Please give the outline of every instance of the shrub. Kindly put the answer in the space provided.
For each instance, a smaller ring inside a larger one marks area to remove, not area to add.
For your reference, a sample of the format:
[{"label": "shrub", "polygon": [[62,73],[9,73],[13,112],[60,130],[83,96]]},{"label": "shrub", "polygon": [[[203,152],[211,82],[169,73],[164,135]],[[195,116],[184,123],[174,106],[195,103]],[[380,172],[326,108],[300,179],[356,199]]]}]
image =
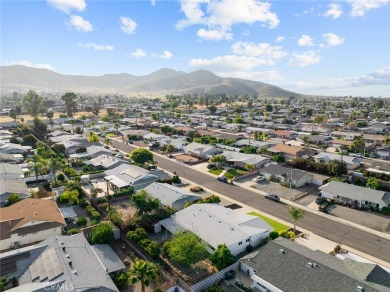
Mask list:
[{"label": "shrub", "polygon": [[15,194],[11,194],[8,198],[8,205],[11,205],[19,201],[20,199],[19,194],[13,193]]},{"label": "shrub", "polygon": [[176,176],[173,176],[172,181],[172,183],[176,183],[177,184],[181,183],[181,180],[179,176],[178,175],[174,175]]},{"label": "shrub", "polygon": [[116,272],[114,275],[113,280],[115,284],[118,289],[122,289],[126,287],[128,284],[128,278],[127,273]]},{"label": "shrub", "polygon": [[278,233],[279,236],[286,238],[288,238],[288,234],[287,230],[280,230]]},{"label": "shrub", "polygon": [[63,182],[65,179],[65,177],[63,173],[59,173],[57,176],[57,180]]},{"label": "shrub", "polygon": [[160,248],[159,244],[155,241],[152,241],[148,239],[144,239],[139,242],[140,247],[153,259],[157,259],[159,256],[160,252]]},{"label": "shrub", "polygon": [[294,231],[288,231],[287,233],[287,237],[288,239],[292,239],[295,238],[295,234]]},{"label": "shrub", "polygon": [[273,240],[279,237],[279,233],[276,231],[271,231],[270,234],[270,238]]},{"label": "shrub", "polygon": [[190,191],[193,192],[200,192],[205,190],[201,187],[199,186],[192,186],[191,188],[190,186]]},{"label": "shrub", "polygon": [[108,201],[106,197],[102,197],[98,199],[98,204],[107,203]]},{"label": "shrub", "polygon": [[142,228],[137,228],[133,231],[129,231],[126,235],[129,240],[137,244],[141,241],[148,238],[148,233]]},{"label": "shrub", "polygon": [[381,210],[381,214],[386,215],[390,215],[390,207],[383,207]]},{"label": "shrub", "polygon": [[92,242],[95,244],[108,244],[114,240],[114,232],[111,223],[102,223],[97,226],[98,227],[93,228],[92,235]]},{"label": "shrub", "polygon": [[220,203],[221,201],[219,197],[214,195],[211,196],[203,199],[202,198],[202,203]]},{"label": "shrub", "polygon": [[87,225],[87,219],[84,217],[79,217],[77,221],[77,225],[81,227],[83,227]]},{"label": "shrub", "polygon": [[81,231],[77,228],[73,228],[73,229],[68,230],[67,234],[69,235],[73,235],[78,233]]},{"label": "shrub", "polygon": [[79,203],[80,207],[85,208],[90,204],[84,199],[80,199]]}]

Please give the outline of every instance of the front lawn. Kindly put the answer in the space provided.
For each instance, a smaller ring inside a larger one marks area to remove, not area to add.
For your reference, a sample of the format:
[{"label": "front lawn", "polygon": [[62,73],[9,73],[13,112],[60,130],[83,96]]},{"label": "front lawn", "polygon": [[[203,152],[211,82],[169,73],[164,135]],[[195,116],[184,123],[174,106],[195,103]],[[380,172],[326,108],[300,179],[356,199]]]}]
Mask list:
[{"label": "front lawn", "polygon": [[273,227],[275,231],[285,230],[289,230],[290,228],[290,227],[272,219],[260,214],[256,212],[250,212],[247,214],[257,216],[261,218],[266,222]]},{"label": "front lawn", "polygon": [[209,172],[213,174],[218,176],[224,169],[222,168],[216,167],[209,170]]},{"label": "front lawn", "polygon": [[229,171],[228,169],[224,175],[226,178],[230,180],[235,177],[245,174],[245,171],[237,169],[229,169]]}]

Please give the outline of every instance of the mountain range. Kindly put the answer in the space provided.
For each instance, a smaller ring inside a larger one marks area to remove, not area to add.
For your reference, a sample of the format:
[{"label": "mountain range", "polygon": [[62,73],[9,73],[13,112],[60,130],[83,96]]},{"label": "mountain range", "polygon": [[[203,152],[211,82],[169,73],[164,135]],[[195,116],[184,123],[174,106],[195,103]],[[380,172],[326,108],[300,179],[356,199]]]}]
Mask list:
[{"label": "mountain range", "polygon": [[189,73],[182,72],[167,68],[161,69],[148,75],[138,76],[125,73],[117,74],[108,74],[100,76],[65,75],[45,69],[41,69],[17,65],[1,67],[0,87],[2,92],[22,91],[35,90],[39,92],[63,92],[72,91],[76,93],[99,93],[142,94],[150,95],[163,94],[199,94],[256,95],[263,98],[276,97],[304,96],[301,94],[289,91],[266,83],[234,78],[225,78],[219,77],[208,71],[200,70]]}]

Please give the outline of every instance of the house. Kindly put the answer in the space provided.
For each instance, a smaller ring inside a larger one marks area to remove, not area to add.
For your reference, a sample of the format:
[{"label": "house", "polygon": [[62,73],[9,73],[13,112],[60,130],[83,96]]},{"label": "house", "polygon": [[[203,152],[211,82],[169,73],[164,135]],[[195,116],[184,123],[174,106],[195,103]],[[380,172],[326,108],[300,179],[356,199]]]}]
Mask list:
[{"label": "house", "polygon": [[383,144],[385,140],[385,136],[384,135],[368,134],[364,134],[363,137],[364,141],[370,143],[374,143],[376,145],[381,145]]},{"label": "house", "polygon": [[146,187],[152,183],[157,181],[161,181],[165,180],[169,178],[168,174],[162,170],[148,170],[135,165],[123,164],[112,169],[105,171],[106,176],[105,179],[111,189],[115,190],[119,190],[125,188],[132,187],[136,191]]},{"label": "house", "polygon": [[1,275],[10,278],[16,277],[18,281],[18,287],[9,291],[99,291],[110,292],[119,291],[109,275],[114,270],[121,271],[124,269],[124,265],[108,245],[99,245],[91,246],[82,233],[70,236],[52,236],[40,243],[30,246],[0,254],[1,271]]},{"label": "house", "polygon": [[288,184],[291,182],[292,186],[299,187],[312,183],[313,175],[301,170],[297,170],[292,168],[288,168],[280,165],[274,164],[270,164],[261,170],[261,173],[269,180],[272,176],[278,180],[283,183]]},{"label": "house", "polygon": [[207,159],[213,156],[214,155],[220,154],[224,151],[212,145],[207,145],[194,142],[192,142],[184,147],[183,149],[185,153],[186,154],[202,159]]},{"label": "house", "polygon": [[357,132],[352,132],[336,131],[332,131],[331,135],[334,137],[341,138],[352,141],[353,140],[357,137],[362,136],[362,134]]},{"label": "house", "polygon": [[294,140],[297,136],[297,134],[295,132],[282,130],[278,130],[274,132],[274,136],[276,136],[276,137],[290,140]]},{"label": "house", "polygon": [[272,154],[275,155],[275,154],[279,154],[283,155],[284,158],[288,160],[290,159],[301,158],[308,158],[309,156],[309,150],[303,147],[295,146],[291,146],[284,144],[278,144],[273,147],[267,150]]},{"label": "house", "polygon": [[280,237],[269,242],[254,252],[240,259],[239,264],[240,270],[250,277],[253,281],[251,287],[258,291],[328,291],[359,291],[370,292],[389,291],[390,283],[390,274],[383,268],[375,264],[359,262],[346,258],[344,260],[320,251],[315,251],[289,240]]},{"label": "house", "polygon": [[153,183],[144,188],[144,189],[151,197],[159,199],[162,205],[168,206],[173,208],[177,210],[181,210],[187,202],[192,202],[200,199],[201,197],[194,194],[182,188],[177,187],[169,184],[153,182]]},{"label": "house", "polygon": [[389,159],[390,157],[390,147],[379,147],[381,148],[376,148],[376,150],[375,151],[378,156],[383,159]]},{"label": "house", "polygon": [[335,139],[337,140],[333,140],[331,141],[332,147],[333,147],[337,149],[343,148],[345,149],[349,148],[352,144],[354,142],[345,140],[341,140]]},{"label": "house", "polygon": [[100,155],[90,160],[84,161],[84,164],[90,166],[94,169],[99,170],[104,170],[116,168],[118,166],[122,164],[129,164],[129,162],[111,155]]},{"label": "house", "polygon": [[385,207],[390,207],[390,193],[384,191],[374,190],[369,188],[333,181],[332,181],[324,185],[319,188],[322,197],[335,200],[342,203],[355,205],[360,208],[367,208],[371,207],[375,208],[379,210]]},{"label": "house", "polygon": [[259,245],[264,238],[268,237],[270,232],[273,228],[259,217],[246,214],[213,204],[194,204],[174,214],[169,218],[162,220],[155,227],[156,232],[169,232],[174,234],[179,231],[187,230],[197,235],[204,242],[208,244],[210,253],[216,250],[220,244],[225,244],[234,256],[247,250],[248,246],[254,247]]},{"label": "house", "polygon": [[24,178],[24,174],[22,169],[20,166],[20,165],[5,163],[0,163],[0,179],[11,180],[15,179],[15,180]]},{"label": "house", "polygon": [[268,149],[275,146],[276,144],[275,142],[271,142],[269,141],[265,142],[261,141],[257,141],[252,139],[242,139],[237,141],[233,144],[233,145],[237,147],[241,147],[243,146],[247,147],[250,146],[260,149],[265,148],[263,149]]},{"label": "house", "polygon": [[270,159],[257,154],[247,154],[238,152],[230,151],[224,151],[223,154],[226,158],[226,162],[229,166],[238,167],[245,167],[246,165],[250,165],[255,169],[259,169],[270,162]]},{"label": "house", "polygon": [[323,163],[327,164],[333,161],[334,160],[342,161],[346,163],[347,168],[351,170],[359,167],[361,163],[361,158],[344,155],[342,155],[335,153],[320,152],[320,153],[312,157],[316,163]]},{"label": "house", "polygon": [[8,198],[13,194],[18,194],[20,199],[31,197],[30,191],[29,190],[24,180],[24,179],[19,178],[19,179],[12,178],[14,179],[0,178],[0,208],[5,206],[8,202]]},{"label": "house", "polygon": [[27,198],[9,206],[1,209],[0,218],[0,250],[3,250],[20,246],[44,240],[52,235],[60,235],[62,231],[62,227],[66,225],[64,220],[55,202],[51,200],[35,199]]},{"label": "house", "polygon": [[303,138],[307,136],[310,142],[310,143],[320,145],[327,145],[331,143],[332,139],[333,138],[329,136],[315,135],[302,135],[299,137],[303,142]]},{"label": "house", "polygon": [[0,163],[4,163],[15,164],[19,162],[19,159],[17,158],[13,155],[12,154],[0,153]]},{"label": "house", "polygon": [[19,144],[11,143],[0,143],[0,153],[11,154],[25,154],[27,151],[26,147]]},{"label": "house", "polygon": [[101,146],[97,145],[94,145],[86,148],[88,155],[91,159],[93,159],[102,155],[104,155],[109,156],[114,154],[114,152]]}]

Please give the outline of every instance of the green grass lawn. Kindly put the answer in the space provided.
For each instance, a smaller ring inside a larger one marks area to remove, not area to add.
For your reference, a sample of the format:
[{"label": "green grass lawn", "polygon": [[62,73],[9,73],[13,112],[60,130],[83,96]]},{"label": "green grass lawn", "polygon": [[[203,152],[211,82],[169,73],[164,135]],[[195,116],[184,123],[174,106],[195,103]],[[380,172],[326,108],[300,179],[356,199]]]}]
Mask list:
[{"label": "green grass lawn", "polygon": [[250,212],[247,214],[257,216],[261,218],[274,228],[275,231],[286,230],[290,229],[290,227],[272,219],[260,214],[256,212]]},{"label": "green grass lawn", "polygon": [[223,170],[223,168],[216,167],[211,169],[207,172],[209,172],[213,174],[218,176]]},{"label": "green grass lawn", "polygon": [[241,170],[235,169],[229,169],[229,171],[228,169],[224,175],[227,179],[231,180],[232,178],[236,177],[245,173],[246,172]]}]

